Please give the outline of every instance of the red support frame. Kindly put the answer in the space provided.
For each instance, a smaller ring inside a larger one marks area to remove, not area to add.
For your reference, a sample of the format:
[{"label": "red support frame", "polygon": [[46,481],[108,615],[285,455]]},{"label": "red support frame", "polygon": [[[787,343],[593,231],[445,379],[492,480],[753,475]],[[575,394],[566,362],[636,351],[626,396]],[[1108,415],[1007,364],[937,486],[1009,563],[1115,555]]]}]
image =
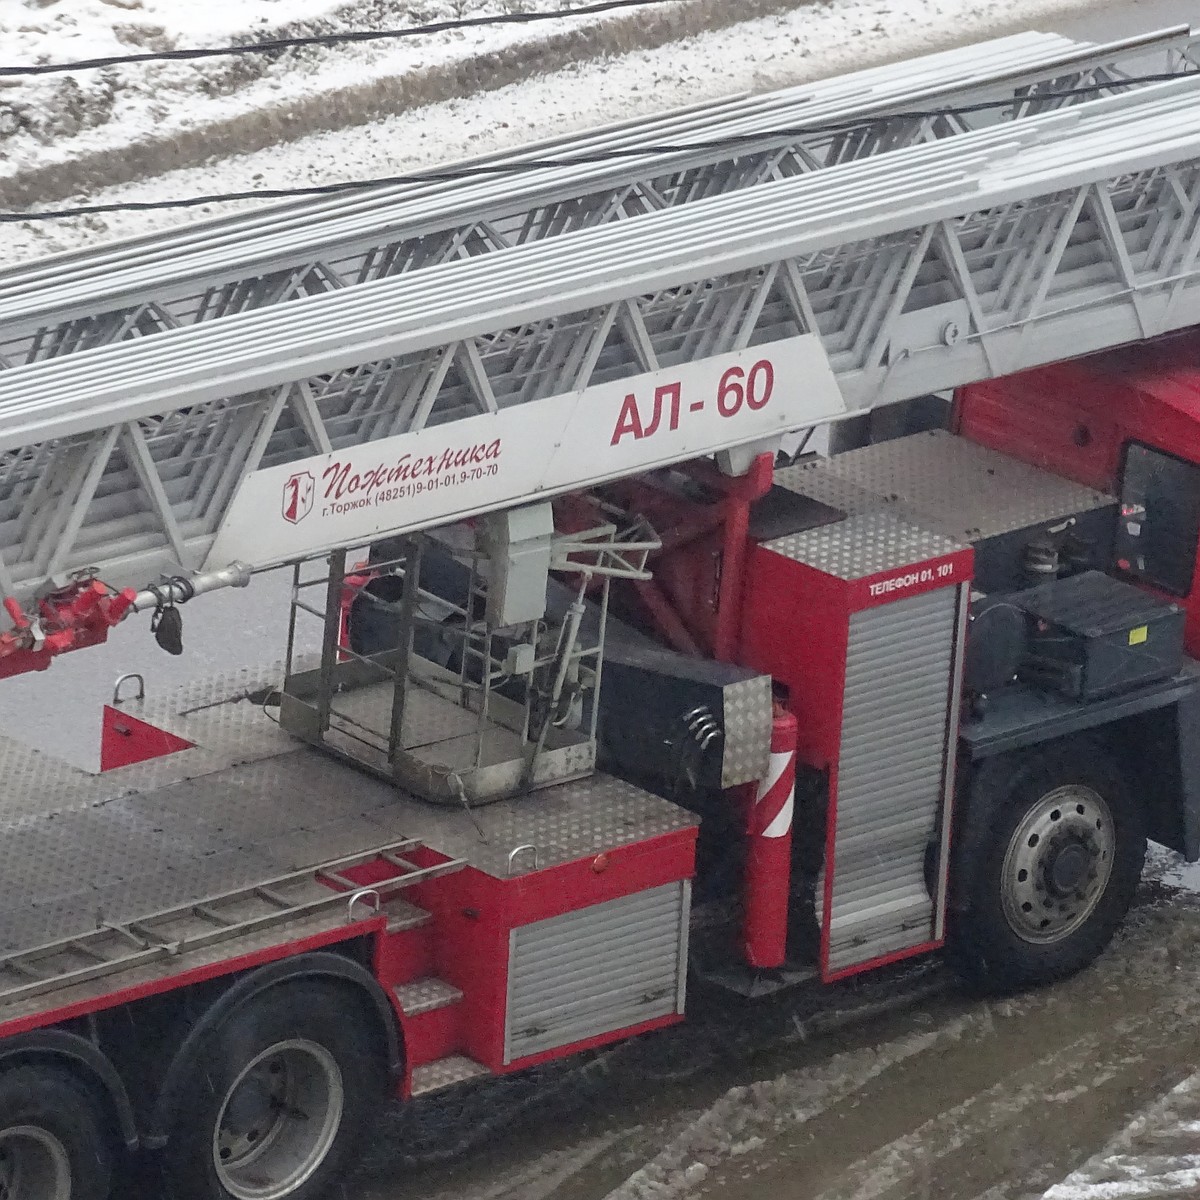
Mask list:
[{"label": "red support frame", "polygon": [[774,460],[770,453],[756,456],[745,475],[725,476],[706,460],[696,460],[678,468],[701,495],[689,495],[654,476],[615,484],[611,490],[623,507],[648,519],[662,543],[662,549],[652,559],[655,581],[634,586],[644,611],[658,633],[676,650],[725,662],[735,661],[738,652],[752,505],[772,488]]}]

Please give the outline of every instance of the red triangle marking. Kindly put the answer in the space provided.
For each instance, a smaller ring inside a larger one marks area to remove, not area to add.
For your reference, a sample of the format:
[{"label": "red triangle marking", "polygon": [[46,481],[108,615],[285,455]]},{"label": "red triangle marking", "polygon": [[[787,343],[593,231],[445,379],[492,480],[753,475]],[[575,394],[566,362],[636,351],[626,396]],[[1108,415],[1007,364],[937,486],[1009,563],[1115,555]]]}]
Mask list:
[{"label": "red triangle marking", "polygon": [[193,747],[194,743],[132,716],[106,704],[103,708],[100,765],[102,772],[153,759]]}]

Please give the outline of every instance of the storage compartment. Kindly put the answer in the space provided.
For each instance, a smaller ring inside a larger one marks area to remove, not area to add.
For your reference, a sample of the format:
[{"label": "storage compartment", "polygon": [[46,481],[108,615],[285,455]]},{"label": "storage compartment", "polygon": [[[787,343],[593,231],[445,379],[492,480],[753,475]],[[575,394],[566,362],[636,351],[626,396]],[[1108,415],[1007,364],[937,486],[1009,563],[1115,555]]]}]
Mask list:
[{"label": "storage compartment", "polygon": [[1096,699],[1170,677],[1182,668],[1185,613],[1178,605],[1153,598],[1136,587],[1095,571],[1044,584],[1011,598],[1032,618],[1029,653],[1020,673],[1026,679],[1080,700]]},{"label": "storage compartment", "polygon": [[744,660],[788,688],[788,703],[798,720],[798,761],[829,781],[824,830],[797,827],[797,837],[811,844],[816,833],[824,839],[824,869],[815,886],[821,974],[827,981],[936,947],[943,937],[957,703],[971,551],[943,535],[880,511],[866,511],[838,522],[772,540],[755,549],[748,573]]},{"label": "storage compartment", "polygon": [[682,880],[516,928],[511,932],[504,1064],[681,1014],[684,1002],[690,881]]}]

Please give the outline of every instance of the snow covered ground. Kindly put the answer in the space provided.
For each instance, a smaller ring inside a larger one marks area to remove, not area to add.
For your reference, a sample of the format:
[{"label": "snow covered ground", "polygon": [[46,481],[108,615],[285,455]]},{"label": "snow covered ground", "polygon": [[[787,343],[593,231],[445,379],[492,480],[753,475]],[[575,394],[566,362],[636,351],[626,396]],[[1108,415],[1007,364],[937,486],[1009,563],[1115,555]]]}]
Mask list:
[{"label": "snow covered ground", "polygon": [[1200,1154],[1196,1153],[1200,1128],[1200,1073],[1188,1077],[1130,1123],[1117,1138],[1072,1174],[1046,1192],[1043,1200],[1163,1200],[1167,1197],[1194,1197],[1200,1194]]},{"label": "snow covered ground", "polygon": [[[448,96],[462,95],[605,49],[620,48],[628,25],[654,24],[659,38],[671,36],[670,13],[712,0],[688,0],[591,19],[449,31],[408,40],[298,48],[276,53],[128,65],[28,78],[10,77],[0,89],[0,197],[13,205],[72,191],[82,181],[117,182],[240,150],[253,150],[318,129],[335,129]],[[271,0],[196,5],[163,0],[0,0],[0,41],[7,64],[226,45],[284,37],[394,28],[507,12],[516,6],[505,0],[307,0],[295,5]],[[531,0],[518,6],[525,12],[554,12],[571,0]]]},{"label": "snow covered ground", "polygon": [[[62,74],[8,78],[0,92],[0,142],[7,182],[35,168],[80,162],[95,152],[154,140],[161,143],[241,118],[255,117],[260,140],[271,139],[271,120],[284,123],[304,106],[347,87],[392,79],[411,79],[434,66],[461,62],[516,45],[551,40],[573,22],[450,31],[402,41],[298,48],[281,52],[115,66]],[[53,63],[110,56],[226,46],[288,37],[407,27],[505,13],[515,7],[504,0],[217,0],[199,5],[172,0],[0,0],[0,41],[6,66]],[[572,0],[530,0],[521,11],[554,12]],[[337,120],[337,114],[323,105],[324,120]]]},{"label": "snow covered ground", "polygon": [[[78,86],[58,75],[0,86],[0,205],[17,208],[34,201],[147,199],[388,175],[521,144],[547,136],[747,90],[765,90],[1028,27],[1094,6],[1094,0],[1012,0],[1002,8],[982,0],[816,0],[660,46],[672,13],[682,28],[701,20],[723,26],[740,13],[780,5],[680,0],[653,9],[593,20],[491,28],[413,41],[290,52],[284,57],[155,64],[84,73]],[[292,21],[270,23],[281,0],[194,6],[172,0],[0,0],[0,40],[6,61],[107,52],[131,36],[133,46],[214,44],[241,37],[398,23],[401,7],[415,21],[486,10],[465,0],[431,0],[419,7],[376,0],[308,0],[286,7]],[[0,239],[0,265],[79,245],[202,218],[222,209],[214,207],[6,226]],[[415,107],[424,92],[411,82],[424,71],[453,60],[463,75],[463,96]],[[606,23],[638,42],[633,23],[654,24],[648,47],[614,57],[587,32]],[[557,70],[538,74],[539,65],[563,62],[546,50],[553,38],[575,37],[580,54]],[[496,87],[515,67],[500,57],[522,47],[525,79]],[[561,0],[536,0],[520,8],[556,8]],[[374,121],[366,117],[387,107],[403,109]]]}]

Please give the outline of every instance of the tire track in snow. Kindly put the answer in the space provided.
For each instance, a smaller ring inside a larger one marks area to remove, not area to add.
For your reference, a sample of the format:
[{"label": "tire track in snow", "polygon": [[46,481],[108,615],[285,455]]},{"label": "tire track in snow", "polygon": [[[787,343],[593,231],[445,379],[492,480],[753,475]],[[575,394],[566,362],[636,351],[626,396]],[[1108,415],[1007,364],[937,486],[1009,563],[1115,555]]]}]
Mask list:
[{"label": "tire track in snow", "polygon": [[938,1029],[906,1036],[881,1046],[841,1053],[821,1064],[790,1071],[775,1078],[731,1089],[685,1128],[664,1149],[607,1196],[605,1200],[666,1200],[686,1194],[708,1171],[700,1159],[731,1158],[761,1146],[764,1136],[784,1125],[800,1126],[848,1097],[897,1064],[947,1042],[985,1031],[991,1025],[991,1015],[985,1011],[954,1018]]},{"label": "tire track in snow", "polygon": [[1044,1193],[1043,1200],[1147,1200],[1200,1194],[1200,1091],[1200,1072],[1188,1077],[1128,1125],[1110,1144],[1061,1182]]},{"label": "tire track in snow", "polygon": [[[1003,1079],[969,1099],[950,1108],[857,1162],[834,1187],[824,1190],[816,1200],[876,1200],[907,1185],[926,1170],[931,1162],[962,1150],[988,1132],[1025,1117],[1029,1110],[1045,1102],[1052,1091],[1064,1092],[1086,1080],[1094,1084],[1097,1076],[1096,1056],[1102,1052],[1103,1040],[1099,1032],[1079,1037],[1037,1063]],[[1140,1017],[1124,1021],[1103,1036],[1116,1038],[1133,1032],[1143,1023]]]},{"label": "tire track in snow", "polygon": [[[970,1098],[948,1109],[855,1163],[835,1185],[824,1190],[815,1200],[890,1200],[930,1190],[931,1169],[944,1160],[986,1143],[994,1150],[1009,1131],[1018,1145],[1043,1112],[1052,1111],[1061,1123],[1073,1102],[1087,1098],[1103,1085],[1145,1065],[1161,1048],[1178,1043],[1177,1028],[1170,1020],[1148,1030],[1148,1013],[1141,1012],[1071,1041],[1038,1062],[1011,1073]],[[1155,1163],[1131,1164],[1109,1153],[1108,1170],[1125,1178],[1121,1185],[1135,1190],[1106,1190],[1108,1183],[1093,1191],[1065,1190],[1048,1193],[1043,1200],[1131,1200],[1135,1197],[1195,1195],[1200,1177],[1200,1160],[1195,1164],[1177,1161],[1163,1167],[1163,1179],[1170,1178],[1174,1191],[1136,1190],[1142,1169],[1153,1170]],[[1200,1013],[1200,998],[1174,1005],[1173,1014],[1191,1025]],[[1001,1193],[1015,1200],[1020,1184],[1015,1177]],[[1200,1116],[1199,1096],[1195,1105]]]},{"label": "tire track in snow", "polygon": [[[615,1133],[591,1138],[568,1150],[552,1151],[534,1161],[501,1172],[500,1177],[483,1185],[455,1184],[423,1193],[423,1200],[550,1200],[562,1186],[586,1170],[623,1136]],[[383,1195],[391,1196],[395,1193],[389,1188],[386,1192],[366,1191],[360,1200],[380,1200]]]}]

